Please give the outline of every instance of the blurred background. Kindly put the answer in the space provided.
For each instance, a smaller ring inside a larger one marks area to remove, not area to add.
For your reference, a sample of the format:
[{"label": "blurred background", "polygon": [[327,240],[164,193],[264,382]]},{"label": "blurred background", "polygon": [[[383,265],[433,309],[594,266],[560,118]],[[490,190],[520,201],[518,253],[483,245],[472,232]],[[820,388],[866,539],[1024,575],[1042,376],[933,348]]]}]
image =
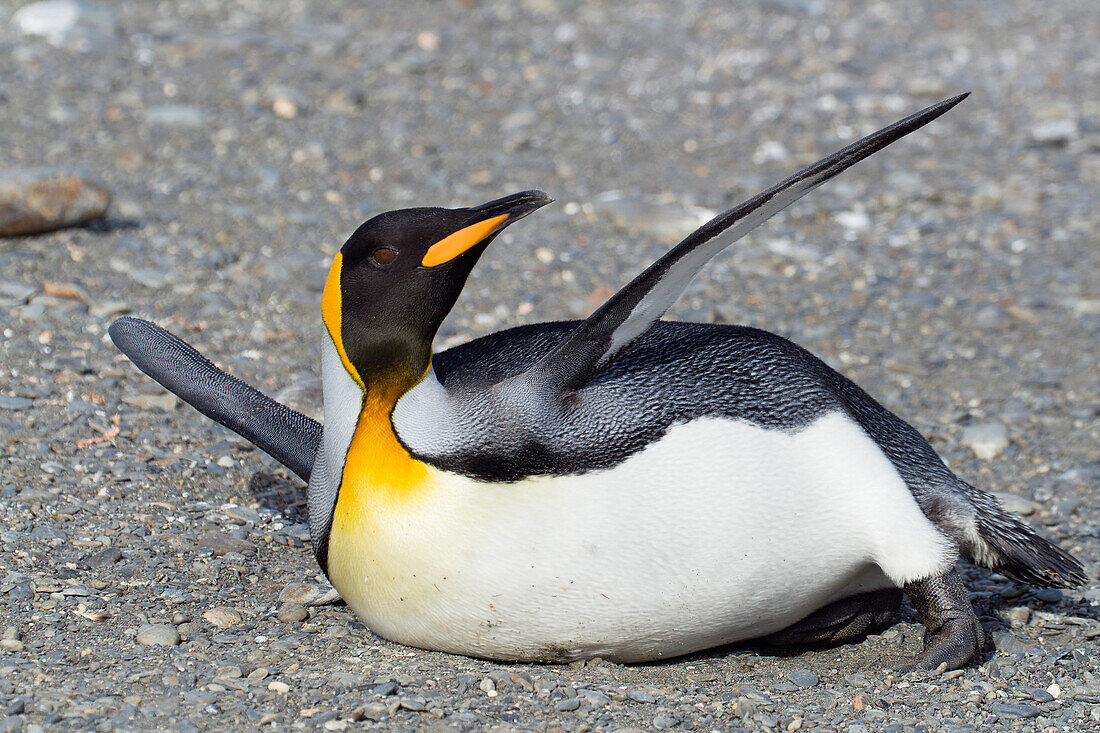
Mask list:
[{"label": "blurred background", "polygon": [[[409,2],[0,2],[0,235],[0,471],[1,573],[10,585],[91,581],[129,588],[123,570],[154,583],[127,604],[90,597],[4,596],[29,660],[80,650],[88,630],[63,612],[72,601],[106,609],[118,624],[95,626],[106,648],[126,649],[141,621],[172,618],[174,604],[198,620],[211,592],[259,614],[288,579],[317,572],[302,542],[301,489],[263,457],[166,395],[122,358],[104,337],[110,320],[127,312],[158,321],[231,371],[271,392],[296,384],[299,407],[316,410],[320,292],[330,259],[356,226],[375,212],[415,205],[466,206],[527,188],[542,188],[559,201],[505,233],[484,256],[439,337],[440,348],[511,325],[584,316],[686,233],[713,215],[872,130],[960,91],[973,95],[946,117],[865,162],[771,221],[709,266],[669,317],[754,325],[788,336],[826,359],[923,432],[961,476],[1003,497],[1097,570],[1100,466],[1100,276],[1100,93],[1100,13],[1094,0],[908,3],[787,0],[623,4],[564,0]],[[194,541],[228,520],[262,554],[264,563],[194,560]],[[261,512],[235,524],[219,509],[228,501]],[[1096,588],[1042,602],[1069,604],[1100,600]]]}]

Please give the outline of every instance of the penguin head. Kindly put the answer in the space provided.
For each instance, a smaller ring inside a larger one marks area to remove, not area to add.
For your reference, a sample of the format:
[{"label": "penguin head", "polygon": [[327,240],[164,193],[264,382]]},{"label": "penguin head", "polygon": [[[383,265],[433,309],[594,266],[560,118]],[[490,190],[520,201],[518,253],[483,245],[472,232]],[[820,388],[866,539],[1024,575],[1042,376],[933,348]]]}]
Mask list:
[{"label": "penguin head", "polygon": [[431,356],[431,344],[437,330],[459,296],[469,274],[488,244],[506,227],[553,200],[541,191],[529,190],[466,209],[416,208],[386,212],[366,221],[349,238],[333,261],[322,297],[322,319],[347,371],[361,387],[375,375],[397,372],[419,378],[427,370]]}]

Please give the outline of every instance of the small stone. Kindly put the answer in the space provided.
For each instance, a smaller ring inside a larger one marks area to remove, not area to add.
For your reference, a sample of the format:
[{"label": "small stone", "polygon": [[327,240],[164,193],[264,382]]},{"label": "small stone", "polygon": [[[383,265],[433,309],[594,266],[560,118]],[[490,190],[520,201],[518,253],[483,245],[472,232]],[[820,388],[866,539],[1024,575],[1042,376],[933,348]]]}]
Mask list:
[{"label": "small stone", "polygon": [[299,111],[298,106],[295,101],[285,96],[277,96],[272,103],[272,110],[276,116],[285,119],[290,119],[296,117]]},{"label": "small stone", "polygon": [[173,127],[195,128],[202,127],[205,122],[205,117],[202,111],[195,107],[183,105],[164,105],[150,108],[146,111],[145,120],[147,124],[158,126]]},{"label": "small stone", "polygon": [[113,13],[107,8],[91,2],[79,2],[75,0],[46,0],[25,5],[12,16],[11,25],[23,35],[44,37],[47,42],[56,47],[81,52],[96,50],[114,42],[116,23]]},{"label": "small stone", "polygon": [[269,670],[265,667],[258,667],[247,674],[247,679],[261,680],[266,678],[269,674]]},{"label": "small stone", "polygon": [[376,695],[383,696],[383,697],[396,694],[399,687],[395,681],[387,681],[376,685],[372,688],[371,692]]},{"label": "small stone", "polygon": [[1024,497],[1014,494],[1006,492],[992,492],[1005,510],[1023,516],[1027,516],[1032,514],[1038,509],[1038,505],[1034,502]]},{"label": "small stone", "polygon": [[290,686],[286,683],[279,680],[272,680],[267,686],[268,690],[281,694],[284,694],[290,691]]},{"label": "small stone", "polygon": [[1064,597],[1062,591],[1056,588],[1042,588],[1035,591],[1035,596],[1041,601],[1045,603],[1056,604],[1062,601]]},{"label": "small stone", "polygon": [[138,643],[149,646],[177,646],[180,642],[180,636],[176,628],[168,624],[146,624],[141,626],[138,630],[136,639]]},{"label": "small stone", "polygon": [[1018,606],[1011,608],[1005,612],[1005,618],[1015,627],[1025,626],[1030,618],[1031,612],[1030,608],[1026,606]]},{"label": "small stone", "polygon": [[819,676],[810,670],[804,669],[793,671],[787,674],[787,678],[793,683],[799,687],[804,689],[812,687],[818,684],[819,680]]},{"label": "small stone", "polygon": [[200,550],[209,550],[214,556],[221,556],[231,552],[243,554],[251,554],[256,552],[256,546],[249,541],[221,532],[212,532],[203,536],[197,543]]},{"label": "small stone", "polygon": [[[220,508],[232,522],[240,524],[245,524],[250,523],[254,525],[261,523],[261,518],[259,514],[255,509],[234,505],[227,505]],[[229,458],[229,465],[223,467],[232,467],[234,464],[233,460],[227,456],[223,456],[223,458]],[[220,458],[219,465],[223,465]]]},{"label": "small stone", "polygon": [[489,697],[495,697],[498,695],[494,681],[490,678],[485,676],[479,683],[478,687]]},{"label": "small stone", "polygon": [[34,404],[33,400],[26,398],[4,396],[0,395],[0,409],[4,409],[16,411],[21,410],[30,409]]},{"label": "small stone", "polygon": [[1003,703],[993,703],[991,708],[994,713],[1001,716],[1015,718],[1032,718],[1037,717],[1041,714],[1041,710],[1035,706],[1027,704]]},{"label": "small stone", "polygon": [[408,710],[415,712],[421,712],[427,710],[427,703],[422,697],[401,697],[398,702],[399,707]]},{"label": "small stone", "polygon": [[94,567],[106,567],[117,563],[122,560],[123,555],[121,549],[117,547],[110,546],[97,553],[89,560],[89,564]]},{"label": "small stone", "polygon": [[653,718],[652,723],[654,728],[658,730],[666,730],[675,726],[678,721],[674,718],[664,713],[660,713]]},{"label": "small stone", "polygon": [[324,722],[323,727],[325,730],[332,731],[341,731],[347,729],[347,723],[341,720],[333,719]]},{"label": "small stone", "polygon": [[1007,429],[1003,423],[997,422],[974,423],[965,427],[962,434],[962,442],[968,446],[979,459],[987,461],[991,460],[1003,451],[1008,445]]},{"label": "small stone", "polygon": [[632,689],[627,691],[627,696],[632,700],[636,702],[651,704],[656,702],[656,697],[652,694],[646,691],[637,689]]},{"label": "small stone", "polygon": [[309,612],[307,608],[301,604],[290,602],[282,604],[278,610],[277,617],[280,622],[289,623],[302,622],[309,618]]},{"label": "small stone", "polygon": [[858,210],[845,211],[834,213],[834,220],[845,229],[854,232],[867,231],[871,226],[871,220],[869,216],[866,212]]},{"label": "small stone", "polygon": [[280,593],[279,598],[280,602],[296,603],[303,606],[316,606],[332,604],[340,599],[339,593],[330,586],[311,583],[294,582],[287,585]]},{"label": "small stone", "polygon": [[43,233],[83,224],[104,217],[112,197],[105,190],[73,172],[54,169],[0,169],[0,236],[19,236]]},{"label": "small stone", "polygon": [[596,196],[591,203],[594,213],[610,222],[614,227],[628,234],[647,234],[663,242],[676,242],[714,217],[717,212],[696,206],[665,203],[627,195],[620,191],[608,191]]},{"label": "small stone", "polygon": [[191,617],[187,614],[179,612],[173,614],[172,620],[172,624],[178,627],[183,624],[189,623],[191,621]]},{"label": "small stone", "polygon": [[1044,653],[1037,646],[1023,642],[1010,632],[999,632],[993,634],[994,643],[997,650],[1012,655],[1020,657],[1031,656],[1040,656]]},{"label": "small stone", "polygon": [[1060,118],[1042,121],[1036,124],[1031,128],[1030,135],[1032,141],[1037,144],[1042,145],[1059,146],[1064,145],[1077,138],[1079,133],[1077,122],[1072,118]]},{"label": "small stone", "polygon": [[173,412],[179,403],[179,401],[172,393],[158,393],[156,394],[141,394],[127,395],[122,398],[123,403],[142,409],[158,409],[167,412]]},{"label": "small stone", "polygon": [[0,641],[0,648],[11,651],[22,651],[24,647],[23,642],[15,639],[4,639]]},{"label": "small stone", "polygon": [[1054,700],[1054,696],[1044,689],[1040,688],[1021,688],[1035,701],[1041,703],[1050,702]]},{"label": "small stone", "polygon": [[229,607],[215,607],[204,612],[203,617],[206,621],[219,628],[228,628],[243,621],[241,614],[234,609]]},{"label": "small stone", "polygon": [[375,721],[381,720],[387,716],[389,708],[386,704],[377,702],[371,702],[363,705],[354,711],[352,717],[358,719],[367,719]]},{"label": "small stone", "polygon": [[580,698],[576,697],[572,698],[567,698],[557,701],[554,705],[555,709],[560,712],[567,712],[577,710],[581,704]]}]

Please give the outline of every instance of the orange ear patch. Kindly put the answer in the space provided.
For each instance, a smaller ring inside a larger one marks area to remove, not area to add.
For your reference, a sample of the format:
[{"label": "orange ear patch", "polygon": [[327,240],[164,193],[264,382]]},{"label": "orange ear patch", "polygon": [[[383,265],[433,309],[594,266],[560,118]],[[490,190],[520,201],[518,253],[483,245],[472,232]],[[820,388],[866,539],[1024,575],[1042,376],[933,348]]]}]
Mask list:
[{"label": "orange ear patch", "polygon": [[422,260],[422,265],[426,267],[434,267],[449,262],[480,242],[499,228],[510,215],[503,214],[492,218],[475,223],[453,233],[431,246],[425,254]]},{"label": "orange ear patch", "polygon": [[322,319],[336,348],[346,371],[361,388],[365,389],[362,379],[350,361],[343,344],[341,331],[342,319],[342,295],[340,282],[342,266],[342,253],[337,253],[331,266],[322,295]]}]

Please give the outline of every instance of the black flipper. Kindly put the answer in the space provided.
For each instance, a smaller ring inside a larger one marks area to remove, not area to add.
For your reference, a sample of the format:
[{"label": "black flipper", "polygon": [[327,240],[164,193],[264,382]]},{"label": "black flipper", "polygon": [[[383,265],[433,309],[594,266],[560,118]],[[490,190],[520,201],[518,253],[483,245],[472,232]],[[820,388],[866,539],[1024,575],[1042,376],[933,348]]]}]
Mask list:
[{"label": "black flipper", "polygon": [[125,316],[115,321],[108,330],[112,341],[137,367],[204,415],[244,437],[308,482],[322,434],[322,424],[279,403],[238,379],[219,369],[185,341],[150,322]]},{"label": "black flipper", "polygon": [[963,94],[929,107],[854,143],[793,175],[780,183],[716,217],[690,235],[613,296],[583,322],[527,375],[531,383],[549,391],[566,392],[581,388],[604,363],[650,328],[680,296],[703,266],[718,253],[803,196],[848,168],[945,113],[969,95]]},{"label": "black flipper", "polygon": [[836,644],[855,641],[887,626],[900,606],[902,595],[901,589],[891,588],[846,597],[819,609],[793,625],[765,637],[763,641],[770,645]]},{"label": "black flipper", "polygon": [[906,672],[917,670],[932,671],[945,664],[949,670],[962,667],[980,652],[984,643],[984,634],[969,599],[967,590],[956,569],[952,568],[949,572],[941,576],[907,584],[904,590],[925,627],[923,651],[910,659],[904,660],[894,667],[895,671]]}]

